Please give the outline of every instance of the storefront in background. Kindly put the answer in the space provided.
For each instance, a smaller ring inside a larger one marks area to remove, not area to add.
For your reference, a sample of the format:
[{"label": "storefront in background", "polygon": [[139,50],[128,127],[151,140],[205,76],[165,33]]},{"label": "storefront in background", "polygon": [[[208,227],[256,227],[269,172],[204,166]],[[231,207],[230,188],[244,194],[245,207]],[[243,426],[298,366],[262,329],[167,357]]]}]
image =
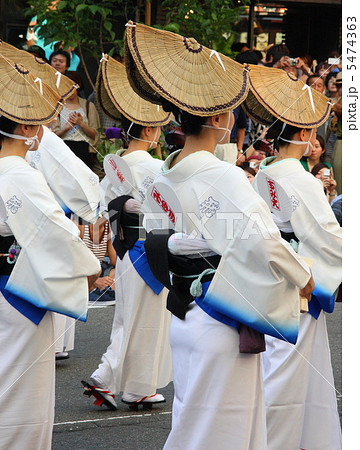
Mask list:
[{"label": "storefront in background", "polygon": [[265,51],[269,44],[285,44],[289,49],[293,57],[304,55],[309,55],[321,62],[326,59],[331,51],[340,51],[341,43],[341,0],[323,1],[325,0],[301,1],[285,0],[280,2],[263,1],[258,3],[254,1],[239,18],[238,22],[234,25],[235,39],[239,42],[248,44],[250,47]]}]

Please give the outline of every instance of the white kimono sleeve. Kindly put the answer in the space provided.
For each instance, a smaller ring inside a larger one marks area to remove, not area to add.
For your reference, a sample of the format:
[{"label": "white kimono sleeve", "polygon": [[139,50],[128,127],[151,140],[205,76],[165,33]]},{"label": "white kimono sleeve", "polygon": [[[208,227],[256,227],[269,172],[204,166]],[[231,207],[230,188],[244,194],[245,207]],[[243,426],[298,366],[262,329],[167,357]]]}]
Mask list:
[{"label": "white kimono sleeve", "polygon": [[106,175],[101,181],[99,185],[100,195],[100,209],[103,215],[107,217],[109,221],[108,214],[108,205],[113,199],[117,198],[120,194],[121,193],[117,192],[110,182],[108,177]]},{"label": "white kimono sleeve", "polygon": [[299,204],[293,213],[290,220],[292,226],[295,234],[300,242],[298,250],[299,254],[314,260],[312,267],[312,271],[315,282],[318,295],[322,292],[323,295],[328,296],[334,294],[342,279],[342,230],[324,194],[322,186],[316,178],[310,179],[309,182],[300,184],[293,181],[291,187],[291,194],[299,200]]},{"label": "white kimono sleeve", "polygon": [[5,289],[39,307],[67,315],[86,321],[88,300],[88,285],[87,276],[94,275],[100,271],[100,265],[97,259],[79,237],[79,231],[75,224],[66,217],[54,197],[41,173],[28,167],[26,163],[22,161],[22,166],[15,165],[12,170],[7,173],[0,173],[0,201],[4,203],[8,216],[6,222],[18,243],[21,247],[21,251]]},{"label": "white kimono sleeve", "polygon": [[44,134],[39,147],[37,151],[31,151],[27,153],[26,158],[29,163],[32,167],[41,171],[45,178],[56,199],[65,212],[72,212],[88,222],[95,223],[98,217],[99,211],[100,194],[99,189],[99,178],[88,166],[75,155],[60,137],[43,125]]},{"label": "white kimono sleeve", "polygon": [[[268,165],[262,169],[263,173],[271,176],[282,188],[290,200],[293,209],[285,227],[289,226],[299,240],[298,253],[303,256],[313,260],[311,268],[315,284],[314,296],[326,312],[331,312],[334,308],[334,294],[342,279],[341,269],[342,257],[341,253],[342,243],[342,231],[330,206],[324,194],[322,183],[311,174],[305,171],[299,161],[290,158],[277,163]],[[254,183],[255,189],[257,180],[256,176]]]},{"label": "white kimono sleeve", "polygon": [[[288,243],[282,239],[278,230],[271,217],[269,209],[265,203],[240,173],[237,180],[227,173],[228,185],[231,192],[214,192],[212,200],[218,201],[219,210],[204,223],[209,238],[207,240],[209,247],[223,256],[203,301],[204,308],[210,307],[263,333],[294,343],[297,339],[300,313],[299,296],[299,289],[305,286],[310,278],[310,271],[306,264],[299,258]],[[233,220],[230,213],[227,218],[221,212],[222,208],[221,203],[227,201],[226,211],[238,211]],[[199,209],[205,211],[201,202]],[[210,207],[215,208],[213,203]]]}]

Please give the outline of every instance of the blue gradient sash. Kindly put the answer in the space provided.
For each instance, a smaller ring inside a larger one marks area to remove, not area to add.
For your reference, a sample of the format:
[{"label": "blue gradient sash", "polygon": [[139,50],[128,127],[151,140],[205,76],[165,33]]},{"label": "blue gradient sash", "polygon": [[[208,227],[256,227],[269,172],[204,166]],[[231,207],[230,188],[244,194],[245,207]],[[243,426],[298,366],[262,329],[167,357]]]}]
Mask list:
[{"label": "blue gradient sash", "polygon": [[135,269],[139,275],[145,282],[158,296],[164,287],[154,276],[149,266],[144,248],[144,241],[137,241],[129,251],[129,256],[132,263]]}]

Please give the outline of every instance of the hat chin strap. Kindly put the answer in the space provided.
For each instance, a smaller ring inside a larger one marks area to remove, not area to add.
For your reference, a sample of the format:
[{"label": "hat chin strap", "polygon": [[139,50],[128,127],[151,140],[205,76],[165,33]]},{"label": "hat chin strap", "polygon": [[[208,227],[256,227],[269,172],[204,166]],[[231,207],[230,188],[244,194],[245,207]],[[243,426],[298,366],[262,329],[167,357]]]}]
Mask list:
[{"label": "hat chin strap", "polygon": [[283,128],[278,138],[279,139],[280,139],[283,141],[297,145],[304,145],[307,143],[307,146],[303,156],[308,156],[311,154],[312,150],[314,147],[314,145],[310,142],[313,134],[314,129],[311,129],[311,132],[309,140],[306,142],[302,141],[288,140],[281,137],[281,135],[283,132],[286,125],[285,123],[283,126]]},{"label": "hat chin strap", "polygon": [[156,147],[157,144],[161,134],[161,130],[157,139],[152,141],[148,140],[140,139],[142,138],[137,138],[133,136],[130,134],[130,130],[134,124],[133,121],[130,125],[126,134],[133,139],[136,140],[149,143],[149,148],[153,148]]},{"label": "hat chin strap", "polygon": [[27,137],[19,135],[10,134],[0,130],[0,134],[1,134],[10,138],[16,139],[19,140],[23,140],[25,141],[25,145],[29,146],[28,150],[32,150],[35,146],[36,143],[40,144],[40,142],[38,138],[38,134],[40,127],[40,125],[39,125],[35,135],[31,137]]},{"label": "hat chin strap", "polygon": [[228,128],[229,126],[230,121],[231,117],[231,111],[228,111],[228,121],[226,127],[227,128],[220,127],[216,127],[209,125],[202,125],[202,127],[215,129],[216,130],[224,130],[224,133],[220,140],[219,139],[218,143],[221,143],[224,139],[226,135],[228,132],[231,133],[231,129]]}]

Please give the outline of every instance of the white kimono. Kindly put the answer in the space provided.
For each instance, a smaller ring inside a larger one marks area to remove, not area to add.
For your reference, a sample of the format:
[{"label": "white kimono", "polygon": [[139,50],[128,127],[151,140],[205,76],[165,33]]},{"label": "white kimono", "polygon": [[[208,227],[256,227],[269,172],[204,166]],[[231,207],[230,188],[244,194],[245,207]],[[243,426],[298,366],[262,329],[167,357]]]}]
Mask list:
[{"label": "white kimono", "polygon": [[[171,351],[169,341],[170,314],[166,308],[167,289],[163,288],[158,296],[142,278],[136,270],[130,257],[132,249],[127,252],[122,260],[117,256],[115,272],[115,291],[116,301],[114,318],[111,335],[111,343],[102,357],[102,361],[97,370],[92,374],[92,378],[98,380],[114,394],[119,394],[120,391],[145,396],[154,394],[158,388],[166,386],[172,379]],[[123,157],[130,168],[133,178],[134,188],[130,195],[142,203],[147,188],[151,185],[155,177],[159,173],[162,161],[152,158],[150,154],[144,151],[135,151]],[[135,261],[144,257],[144,252],[140,252]]]},{"label": "white kimono", "polygon": [[2,219],[8,226],[22,249],[6,286],[9,292],[40,308],[57,312],[82,320],[86,320],[88,300],[88,287],[87,276],[94,275],[100,271],[100,265],[97,259],[79,237],[79,231],[75,224],[68,219],[56,201],[43,176],[39,171],[32,169],[24,159],[15,156],[0,159],[0,200],[2,214],[7,214]]},{"label": "white kimono", "polygon": [[[257,300],[259,305],[276,300],[276,293],[280,286],[289,293],[290,317],[299,307],[297,286],[304,287],[310,276],[308,270],[286,243],[282,241],[265,203],[253,190],[242,170],[233,165],[220,161],[211,152],[199,151],[185,158],[169,170],[170,163],[177,152],[169,156],[155,181],[167,184],[172,188],[180,202],[184,216],[182,221],[176,221],[174,230],[205,239],[209,249],[223,256],[207,294],[214,289],[224,297],[228,294]],[[165,445],[165,449],[200,450],[205,448],[248,449],[266,449],[265,409],[260,354],[239,354],[239,335],[236,329],[213,318],[203,311],[204,305],[198,297],[183,321],[173,315],[171,327],[171,342],[173,359],[175,396],[173,406],[172,429]],[[153,221],[153,214],[145,215],[145,226]],[[151,210],[151,203],[148,197],[144,209]],[[259,225],[257,229],[251,220],[256,218]],[[271,292],[275,290],[275,300]]]},{"label": "white kimono", "polygon": [[[37,150],[27,152],[26,159],[29,163],[31,167],[41,171],[56,199],[66,214],[72,212],[88,222],[93,223],[97,220],[99,212],[100,191],[99,190],[99,178],[83,161],[78,158],[64,142],[63,139],[58,136],[47,127],[43,126],[43,137]],[[74,349],[75,323],[73,319],[55,314],[54,318],[55,322],[55,330],[56,352]]]},{"label": "white kimono", "polygon": [[[311,174],[306,172],[299,161],[291,158],[268,165],[274,158],[268,158],[261,163],[260,170],[276,181],[286,192],[293,204],[293,210],[290,221],[286,223],[276,220],[278,227],[286,232],[294,232],[299,241],[298,253],[314,260],[311,268],[315,283],[315,290],[309,305],[309,312],[301,315],[299,338],[295,346],[288,343],[267,337],[267,350],[263,355],[264,380],[267,410],[268,444],[269,450],[287,449],[336,450],[341,449],[341,435],[325,317],[324,311],[332,312],[334,305],[334,293],[341,281],[341,229],[327,200],[321,183]],[[254,188],[258,189],[258,176],[253,183]],[[284,427],[287,422],[290,426]]]},{"label": "white kimono", "polygon": [[0,448],[17,450],[23,448],[50,449],[54,416],[55,391],[54,332],[53,315],[49,310],[55,310],[77,317],[86,318],[88,293],[86,276],[97,273],[100,269],[99,263],[78,237],[77,227],[65,216],[40,172],[31,168],[25,160],[16,156],[0,158],[0,230],[3,235],[12,234],[22,248],[10,277],[1,275],[2,284],[6,283],[0,294],[0,344],[2,360],[0,367]]},{"label": "white kimono", "polygon": [[0,366],[0,448],[4,450],[37,449],[51,450],[55,403],[55,359],[53,314],[47,311],[38,326],[31,321],[12,306],[0,292],[0,345],[2,362]]},{"label": "white kimono", "polygon": [[38,149],[34,151],[27,152],[26,159],[32,167],[41,171],[45,178],[56,199],[65,212],[65,213],[72,212],[88,222],[95,223],[98,218],[100,197],[99,184],[99,178],[88,166],[75,155],[59,136],[58,136],[47,127],[43,126],[44,133]]},{"label": "white kimono", "polygon": [[99,185],[100,195],[100,210],[103,215],[109,220],[107,209],[109,202],[114,199],[119,195],[111,184],[108,177],[105,175],[103,179],[101,181]]}]

